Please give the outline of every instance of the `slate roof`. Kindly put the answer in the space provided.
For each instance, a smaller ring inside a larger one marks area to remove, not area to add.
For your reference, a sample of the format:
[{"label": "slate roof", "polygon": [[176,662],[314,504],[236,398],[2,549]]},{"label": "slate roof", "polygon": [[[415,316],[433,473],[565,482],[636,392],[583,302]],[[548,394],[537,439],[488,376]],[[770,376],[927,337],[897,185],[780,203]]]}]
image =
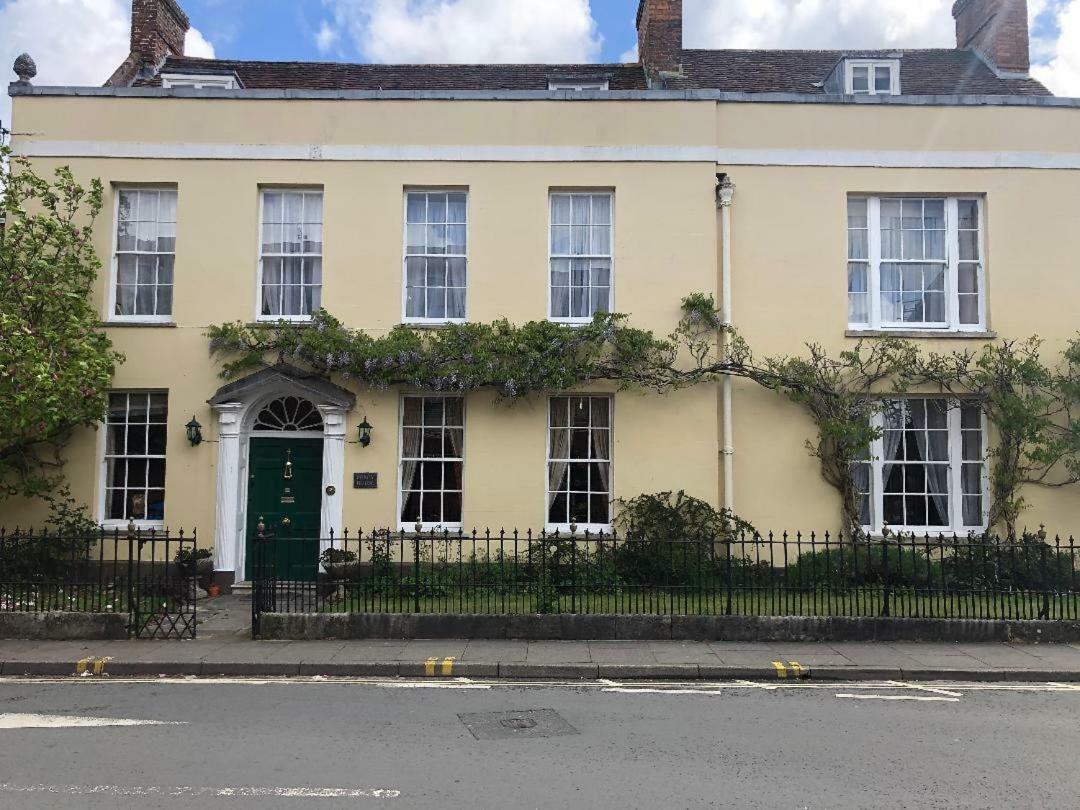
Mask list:
[{"label": "slate roof", "polygon": [[[683,50],[681,75],[663,77],[666,89],[701,89],[743,93],[771,92],[824,94],[822,84],[842,58],[901,58],[901,88],[903,95],[1051,95],[1036,79],[1000,78],[970,50],[924,49],[918,50],[862,51],[785,50]],[[246,89],[369,90],[547,90],[549,79],[608,79],[610,90],[643,90],[648,88],[643,68],[636,64],[584,64],[384,65],[339,63],[212,60],[189,57],[169,57],[159,72],[236,74]],[[161,86],[160,77],[136,82],[142,86]]]},{"label": "slate roof", "polygon": [[918,50],[863,51],[785,50],[686,50],[682,52],[683,78],[669,79],[668,86],[682,88],[705,88],[731,92],[761,92],[824,93],[821,84],[843,58],[900,58],[901,92],[905,95],[981,94],[994,95],[1050,95],[1049,91],[1035,79],[1000,79],[973,51],[952,49],[922,49]]},{"label": "slate roof", "polygon": [[[372,90],[547,90],[550,79],[607,79],[611,90],[643,90],[647,87],[643,69],[638,65],[587,64],[581,65],[528,64],[438,65],[405,65],[213,60],[188,57],[169,57],[158,73],[236,73],[246,89]],[[136,84],[160,86],[160,77]]]}]

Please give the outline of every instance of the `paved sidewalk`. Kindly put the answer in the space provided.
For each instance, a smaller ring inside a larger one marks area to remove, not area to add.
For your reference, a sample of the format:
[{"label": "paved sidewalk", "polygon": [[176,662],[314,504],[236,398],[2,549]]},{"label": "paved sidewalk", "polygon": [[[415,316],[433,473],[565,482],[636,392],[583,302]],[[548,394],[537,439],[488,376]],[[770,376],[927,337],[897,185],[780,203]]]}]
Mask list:
[{"label": "paved sidewalk", "polygon": [[94,673],[94,661],[105,660],[100,669],[107,676],[150,677],[163,676],[292,677],[305,676],[541,679],[768,680],[802,678],[844,680],[1080,681],[1080,644],[1054,645],[911,643],[780,643],[650,641],[386,640],[352,641],[251,641],[249,594],[199,601],[198,641],[114,641],[66,642],[0,641],[0,676],[70,676],[79,668]]},{"label": "paved sidewalk", "polygon": [[846,680],[1080,681],[1080,645],[936,644],[896,643],[775,644],[723,642],[629,641],[398,640],[285,642],[248,640],[235,637],[185,641],[44,642],[0,640],[0,676],[73,676],[79,666],[93,673],[95,660],[103,660],[102,675],[153,677],[163,675],[258,677],[311,676],[541,679],[774,680],[780,677]]}]

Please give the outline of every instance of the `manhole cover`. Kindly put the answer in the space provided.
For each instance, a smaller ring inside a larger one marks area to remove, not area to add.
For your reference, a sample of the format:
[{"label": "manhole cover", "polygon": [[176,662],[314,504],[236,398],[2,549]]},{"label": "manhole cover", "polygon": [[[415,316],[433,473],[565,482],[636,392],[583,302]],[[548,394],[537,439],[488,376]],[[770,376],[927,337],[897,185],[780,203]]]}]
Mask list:
[{"label": "manhole cover", "polygon": [[515,738],[543,738],[578,734],[579,732],[552,709],[542,709],[513,712],[469,713],[459,715],[460,720],[477,740],[501,740]]}]

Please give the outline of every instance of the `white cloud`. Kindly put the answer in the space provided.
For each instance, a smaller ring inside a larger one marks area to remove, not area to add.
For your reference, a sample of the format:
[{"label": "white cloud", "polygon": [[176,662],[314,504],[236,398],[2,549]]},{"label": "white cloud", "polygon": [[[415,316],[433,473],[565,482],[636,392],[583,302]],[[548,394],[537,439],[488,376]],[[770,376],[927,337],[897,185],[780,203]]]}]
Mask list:
[{"label": "white cloud", "polygon": [[[34,82],[40,84],[101,85],[127,56],[129,47],[129,26],[130,4],[127,0],[10,0],[0,6],[0,69],[14,80],[9,71],[16,56],[23,52],[29,52],[38,66],[38,75]],[[7,128],[10,120],[10,100],[6,93],[6,81],[0,81],[0,117]]]},{"label": "white cloud", "polygon": [[1049,11],[1056,17],[1057,37],[1037,37],[1033,42],[1033,52],[1041,63],[1033,67],[1032,74],[1058,95],[1080,97],[1080,0],[1065,0]]},{"label": "white cloud", "polygon": [[952,0],[779,0],[685,0],[685,43],[687,48],[867,48],[913,46],[918,47],[950,47],[956,42],[951,12]]},{"label": "white cloud", "polygon": [[185,56],[211,59],[215,58],[215,50],[213,44],[208,41],[198,29],[194,28],[190,28],[187,33],[185,40]]},{"label": "white cloud", "polygon": [[[689,48],[845,48],[955,47],[955,28],[951,12],[952,0],[769,0],[685,0],[685,46]],[[1080,96],[1080,0],[1028,0],[1032,31],[1032,74],[1059,95]]]},{"label": "white cloud", "polygon": [[323,0],[332,15],[333,26],[348,38],[364,58],[383,63],[569,62],[590,62],[599,58],[603,40],[591,13],[589,0]]},{"label": "white cloud", "polygon": [[[35,60],[39,72],[33,83],[45,85],[76,85],[97,86],[103,84],[129,54],[131,0],[0,0],[0,71],[9,71],[19,53],[28,52]],[[195,28],[188,32],[185,49],[189,55],[210,58],[214,57],[214,48]],[[6,80],[0,80],[0,119],[6,128],[11,128],[11,104],[6,92]]]},{"label": "white cloud", "polygon": [[321,54],[326,54],[338,43],[340,36],[339,31],[332,26],[329,21],[323,20],[315,36],[316,47]]}]

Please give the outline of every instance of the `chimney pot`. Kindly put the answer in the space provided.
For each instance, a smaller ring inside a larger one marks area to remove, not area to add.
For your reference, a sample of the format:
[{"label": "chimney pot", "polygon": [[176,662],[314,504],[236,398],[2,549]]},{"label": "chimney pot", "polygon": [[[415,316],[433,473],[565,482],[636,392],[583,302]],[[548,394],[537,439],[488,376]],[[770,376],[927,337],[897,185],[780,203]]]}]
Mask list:
[{"label": "chimney pot", "polygon": [[957,0],[951,9],[956,22],[957,48],[969,49],[978,53],[999,72],[1027,74],[1030,68],[1030,52],[1027,0]]}]

